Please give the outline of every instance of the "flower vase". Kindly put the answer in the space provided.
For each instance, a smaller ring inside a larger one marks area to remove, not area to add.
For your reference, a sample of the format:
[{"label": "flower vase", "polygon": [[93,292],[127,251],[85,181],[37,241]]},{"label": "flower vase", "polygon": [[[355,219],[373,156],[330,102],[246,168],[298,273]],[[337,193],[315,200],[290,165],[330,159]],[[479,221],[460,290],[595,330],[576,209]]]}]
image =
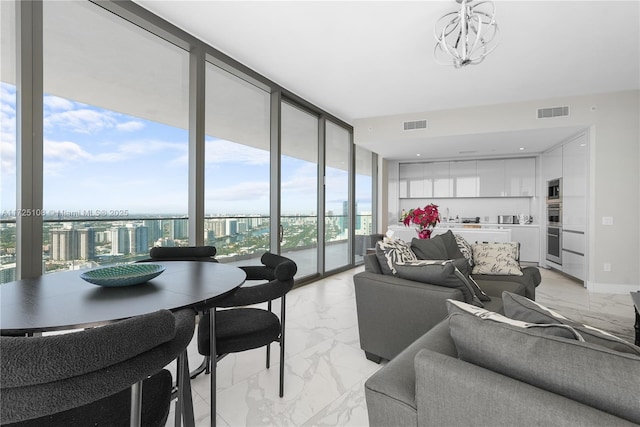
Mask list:
[{"label": "flower vase", "polygon": [[432,229],[428,228],[420,228],[422,229],[417,229],[418,234],[418,238],[423,239],[428,239],[430,238],[432,233]]}]

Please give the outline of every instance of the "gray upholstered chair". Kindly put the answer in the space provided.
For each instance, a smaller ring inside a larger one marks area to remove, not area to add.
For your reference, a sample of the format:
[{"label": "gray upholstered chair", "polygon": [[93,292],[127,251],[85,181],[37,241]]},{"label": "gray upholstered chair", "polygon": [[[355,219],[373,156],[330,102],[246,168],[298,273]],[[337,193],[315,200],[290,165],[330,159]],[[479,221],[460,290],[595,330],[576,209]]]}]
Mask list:
[{"label": "gray upholstered chair", "polygon": [[[297,271],[297,265],[291,259],[267,252],[261,256],[262,266],[245,266],[239,267],[247,273],[247,282],[234,293],[216,302],[216,307],[229,309],[215,311],[215,357],[211,357],[211,381],[215,384],[215,372],[217,361],[228,354],[267,346],[267,356],[266,367],[269,368],[270,362],[269,346],[273,342],[280,342],[280,357],[279,396],[283,396],[284,380],[285,328],[286,294],[294,287],[294,276]],[[210,327],[210,318],[208,313],[200,319],[198,330],[198,351],[205,356],[211,356]],[[271,301],[281,298],[281,312],[279,317],[271,311]],[[267,309],[244,306],[258,304],[268,302]],[[212,395],[212,408],[215,408],[215,395]],[[259,282],[253,286],[252,281]]]},{"label": "gray upholstered chair", "polygon": [[0,337],[1,369],[0,395],[1,411],[0,421],[1,425],[30,426],[115,426],[130,425],[163,426],[167,419],[171,400],[172,384],[171,374],[163,368],[175,359],[180,357],[178,400],[176,426],[180,424],[180,418],[184,412],[192,419],[191,396],[186,349],[194,333],[194,312],[190,308],[174,313],[164,310],[73,333],[35,337]]}]

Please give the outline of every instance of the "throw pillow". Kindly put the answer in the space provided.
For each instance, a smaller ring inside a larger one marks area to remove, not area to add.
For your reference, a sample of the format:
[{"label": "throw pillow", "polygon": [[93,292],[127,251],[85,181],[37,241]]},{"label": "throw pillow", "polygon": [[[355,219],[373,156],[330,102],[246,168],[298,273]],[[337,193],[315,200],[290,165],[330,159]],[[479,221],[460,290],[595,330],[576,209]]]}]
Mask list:
[{"label": "throw pillow", "polygon": [[523,296],[504,291],[502,295],[505,315],[513,319],[541,324],[563,324],[571,326],[579,332],[583,337],[585,341],[617,351],[633,354],[640,356],[640,347],[634,345],[605,331],[586,325],[574,321]]},{"label": "throw pillow", "polygon": [[389,275],[396,275],[396,270],[394,264],[401,262],[418,260],[410,248],[409,244],[399,239],[389,240],[385,239],[384,241],[378,241],[376,245],[376,255],[379,261],[383,273]]},{"label": "throw pillow", "polygon": [[413,238],[411,242],[411,249],[419,260],[441,260],[450,259],[447,255],[446,248],[442,239],[433,238],[427,239],[423,239]]},{"label": "throw pillow", "polygon": [[456,241],[454,233],[450,229],[448,231],[442,234],[431,237],[434,239],[439,239],[443,242],[446,249],[447,255],[446,259],[455,259],[464,257],[459,248]]},{"label": "throw pillow", "polygon": [[523,275],[519,264],[517,260],[518,252],[518,244],[511,242],[503,243],[477,243],[472,245],[474,265],[472,274],[512,275],[519,276]]},{"label": "throw pillow", "polygon": [[460,235],[454,234],[457,246],[462,255],[466,258],[470,266],[473,267],[474,263],[473,262],[473,253],[471,245]]},{"label": "throw pillow", "polygon": [[465,276],[455,265],[453,260],[419,260],[400,263],[396,263],[395,268],[396,268],[398,277],[419,282],[459,289],[463,296],[464,301],[478,306],[483,307],[482,303],[476,295],[472,285],[468,281]]},{"label": "throw pillow", "polygon": [[635,423],[640,423],[640,406],[637,401],[640,394],[640,357],[615,351],[587,342],[541,334],[539,328],[522,328],[481,318],[458,309],[449,316],[450,334],[454,342],[460,359],[521,381],[615,415]]}]

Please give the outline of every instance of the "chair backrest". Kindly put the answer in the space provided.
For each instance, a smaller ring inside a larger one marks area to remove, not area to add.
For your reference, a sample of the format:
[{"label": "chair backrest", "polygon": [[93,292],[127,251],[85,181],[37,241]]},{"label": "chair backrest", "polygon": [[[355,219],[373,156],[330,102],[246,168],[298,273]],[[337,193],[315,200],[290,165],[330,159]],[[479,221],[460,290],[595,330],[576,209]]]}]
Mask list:
[{"label": "chair backrest", "polygon": [[145,261],[198,261],[219,262],[214,258],[218,250],[213,246],[191,246],[189,247],[155,247],[150,250],[150,260]]},{"label": "chair backrest", "polygon": [[2,380],[0,384],[0,424],[12,423],[46,416],[88,404],[121,391],[159,371],[182,353],[191,340],[194,330],[194,310],[186,309],[174,314],[165,310],[116,322],[104,326],[66,334],[36,337],[0,337],[0,371]]},{"label": "chair backrest", "polygon": [[245,266],[239,267],[246,272],[248,281],[266,281],[266,283],[249,286],[241,286],[232,294],[216,302],[216,307],[233,307],[256,304],[276,299],[284,295],[292,289],[294,285],[294,277],[297,272],[297,265],[290,259],[279,255],[266,252],[261,257],[262,266]]}]

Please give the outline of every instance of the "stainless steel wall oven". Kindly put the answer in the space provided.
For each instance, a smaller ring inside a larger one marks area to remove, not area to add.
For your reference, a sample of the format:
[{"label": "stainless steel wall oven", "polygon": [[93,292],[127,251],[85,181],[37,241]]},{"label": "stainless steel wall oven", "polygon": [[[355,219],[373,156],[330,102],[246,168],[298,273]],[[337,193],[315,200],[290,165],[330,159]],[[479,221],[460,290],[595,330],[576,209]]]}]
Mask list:
[{"label": "stainless steel wall oven", "polygon": [[547,210],[547,242],[546,259],[554,263],[562,265],[562,216],[561,179],[548,181]]}]

